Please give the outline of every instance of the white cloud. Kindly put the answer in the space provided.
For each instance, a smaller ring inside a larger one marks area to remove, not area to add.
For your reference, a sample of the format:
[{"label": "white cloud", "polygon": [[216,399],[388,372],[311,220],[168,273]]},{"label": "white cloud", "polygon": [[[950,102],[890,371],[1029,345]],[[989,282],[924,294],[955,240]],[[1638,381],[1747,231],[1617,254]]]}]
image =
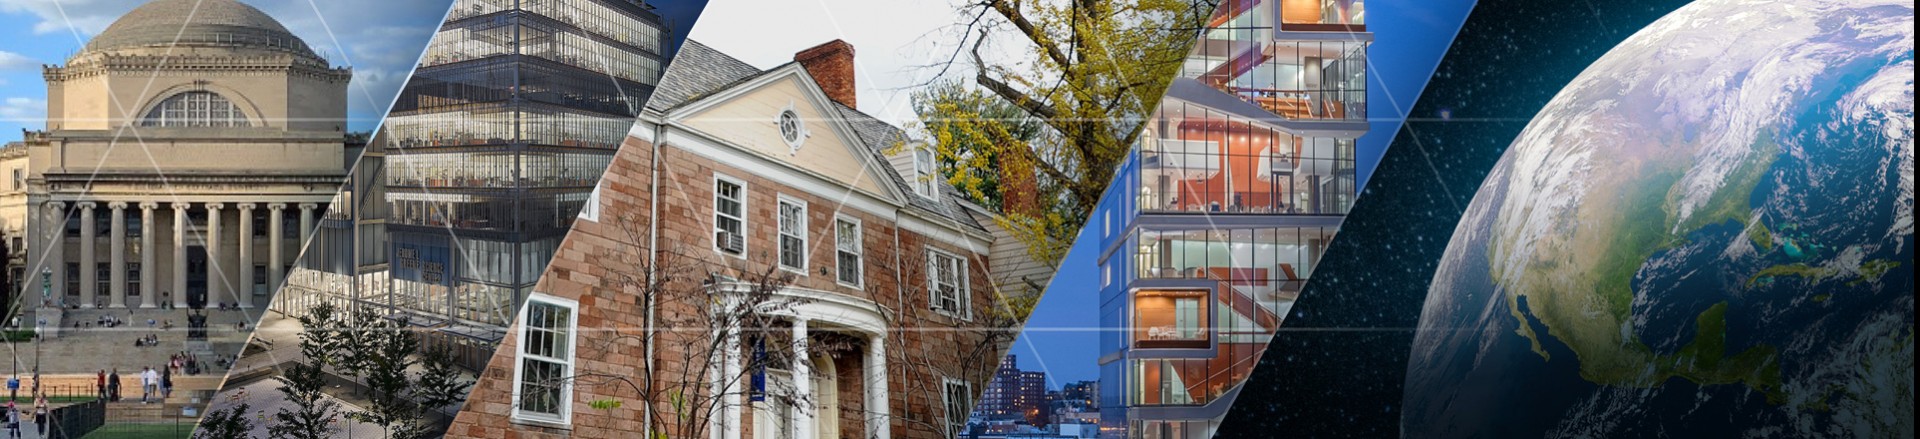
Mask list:
[{"label": "white cloud", "polygon": [[[435,31],[452,0],[401,1],[385,0],[240,0],[272,16],[333,64],[352,67],[356,73],[349,98],[351,116],[361,119],[376,119],[383,113],[417,60],[422,47]],[[55,52],[73,52],[120,17],[148,0],[0,0],[0,13],[31,15],[26,19],[35,34],[77,34],[69,50]],[[0,70],[40,66],[41,61],[0,51]],[[360,125],[373,125],[370,120]]]},{"label": "white cloud", "polygon": [[34,59],[17,53],[0,50],[0,70],[18,70],[36,69],[40,67],[41,63]]},{"label": "white cloud", "polygon": [[47,34],[59,32],[76,32],[83,37],[94,35],[104,29],[119,16],[141,4],[145,0],[0,0],[0,12],[13,13],[30,13],[40,20],[33,25],[33,32],[37,34]]},{"label": "white cloud", "polygon": [[22,97],[10,97],[0,101],[0,122],[18,123],[32,129],[37,129],[44,124],[47,111],[47,101],[43,99]]}]

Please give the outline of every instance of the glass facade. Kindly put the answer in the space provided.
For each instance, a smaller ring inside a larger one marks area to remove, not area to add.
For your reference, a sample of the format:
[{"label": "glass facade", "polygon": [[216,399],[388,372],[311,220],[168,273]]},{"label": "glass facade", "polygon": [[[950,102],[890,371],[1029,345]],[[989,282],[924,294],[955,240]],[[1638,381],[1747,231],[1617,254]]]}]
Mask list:
[{"label": "glass facade", "polygon": [[1095,214],[1102,223],[1101,325],[1124,330],[1101,331],[1101,430],[1103,438],[1209,438],[1232,403],[1234,392],[1252,372],[1357,195],[1355,139],[1366,131],[1366,48],[1372,38],[1364,31],[1364,9],[1360,0],[1234,0],[1223,3],[1187,61],[1182,77],[1206,86],[1175,89],[1146,122],[1139,143],[1125,160]]},{"label": "glass facade", "polygon": [[1168,99],[1148,125],[1134,153],[1128,188],[1134,191],[1137,209],[1149,212],[1196,212],[1241,214],[1293,214],[1338,215],[1348,210],[1356,194],[1354,138],[1307,136],[1241,116],[1176,99]]},{"label": "glass facade", "polygon": [[1183,70],[1183,75],[1262,107],[1278,116],[1294,119],[1366,120],[1366,49],[1369,39],[1349,37],[1364,33],[1364,0],[1242,0],[1223,3],[1213,18],[1213,25],[1196,45]]},{"label": "glass facade", "polygon": [[322,302],[405,320],[427,332],[426,344],[452,347],[468,368],[479,371],[487,360],[590,194],[662,73],[667,30],[643,4],[624,0],[457,0],[357,167],[354,175],[294,270],[278,308],[294,312]]}]

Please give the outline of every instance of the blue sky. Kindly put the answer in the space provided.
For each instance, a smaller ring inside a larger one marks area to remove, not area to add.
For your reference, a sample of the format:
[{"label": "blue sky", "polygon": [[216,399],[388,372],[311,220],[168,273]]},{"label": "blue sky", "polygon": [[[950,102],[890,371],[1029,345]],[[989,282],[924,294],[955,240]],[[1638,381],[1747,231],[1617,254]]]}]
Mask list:
[{"label": "blue sky", "polygon": [[[452,0],[240,0],[269,13],[335,65],[353,67],[355,76],[349,90],[349,130],[370,130],[377,126],[449,7]],[[42,64],[62,64],[88,39],[146,0],[0,0],[0,53],[0,141],[20,140],[20,129],[43,129],[46,109],[46,87],[40,77]],[[652,3],[675,31],[684,35],[707,2],[701,1],[659,1]]]},{"label": "blue sky", "polygon": [[[1363,185],[1380,159],[1473,5],[1472,0],[1367,0],[1367,26],[1376,39],[1368,54],[1372,80],[1369,90],[1370,132],[1357,141],[1360,180]],[[1048,371],[1050,387],[1057,388],[1067,382],[1098,379],[1098,325],[1097,265],[1098,236],[1084,227],[1010,354],[1018,356],[1020,369]]]},{"label": "blue sky", "polygon": [[[349,89],[349,129],[370,130],[378,124],[445,12],[451,0],[240,0],[269,13],[335,65],[353,67],[354,77]],[[46,93],[40,70],[42,64],[62,64],[88,40],[122,15],[145,2],[141,0],[0,0],[0,63],[0,141],[20,140],[20,128],[40,129],[44,126]]]}]

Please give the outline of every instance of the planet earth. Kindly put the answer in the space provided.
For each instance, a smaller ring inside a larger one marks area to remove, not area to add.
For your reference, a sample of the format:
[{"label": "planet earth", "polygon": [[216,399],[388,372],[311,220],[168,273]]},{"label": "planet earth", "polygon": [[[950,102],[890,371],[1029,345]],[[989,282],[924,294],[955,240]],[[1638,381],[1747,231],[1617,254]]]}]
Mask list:
[{"label": "planet earth", "polygon": [[1430,286],[1408,365],[1401,429],[1409,437],[1914,437],[1914,3],[1910,0],[1703,0],[1681,8],[1642,29],[1589,66],[1548,103],[1511,144],[1467,207]]}]

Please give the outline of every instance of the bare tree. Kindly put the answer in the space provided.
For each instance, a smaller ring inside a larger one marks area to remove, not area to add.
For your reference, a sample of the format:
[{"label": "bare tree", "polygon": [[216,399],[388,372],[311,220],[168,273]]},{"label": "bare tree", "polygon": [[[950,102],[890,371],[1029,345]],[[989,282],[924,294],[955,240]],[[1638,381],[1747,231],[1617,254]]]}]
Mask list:
[{"label": "bare tree", "polygon": [[[792,283],[793,276],[774,267],[753,267],[741,261],[714,262],[676,251],[662,251],[656,256],[636,244],[594,254],[595,266],[609,268],[596,288],[634,298],[643,306],[655,307],[656,320],[640,327],[581,328],[599,333],[592,344],[583,343],[578,354],[581,360],[621,363],[645,357],[648,346],[661,355],[657,364],[646,363],[638,375],[579,370],[568,376],[551,378],[541,384],[571,384],[577,387],[612,387],[604,394],[631,394],[659,438],[703,437],[715,427],[710,421],[755,399],[802,407],[816,402],[782,389],[769,388],[759,379],[767,368],[788,364],[799,347],[812,352],[828,352],[845,347],[833,342],[800,344],[791,339],[787,315],[807,301],[778,293]],[[646,228],[634,215],[624,215],[611,221],[627,243],[645,242]],[[626,409],[627,399],[614,397],[588,402],[591,407],[602,410]],[[533,401],[515,401],[517,407]]]}]

